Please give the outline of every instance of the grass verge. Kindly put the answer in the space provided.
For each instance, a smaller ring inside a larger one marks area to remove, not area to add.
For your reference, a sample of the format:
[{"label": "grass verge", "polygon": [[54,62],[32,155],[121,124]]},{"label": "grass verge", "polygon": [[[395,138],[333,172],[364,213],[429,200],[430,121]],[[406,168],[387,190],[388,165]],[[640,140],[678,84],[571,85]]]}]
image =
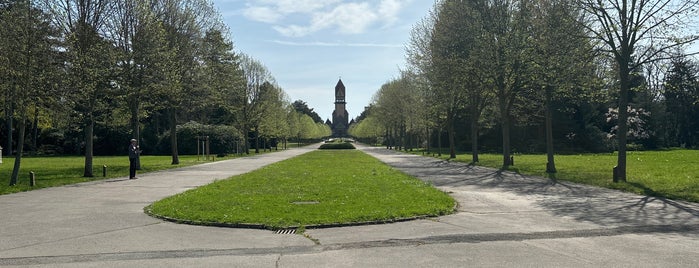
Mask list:
[{"label": "grass verge", "polygon": [[247,226],[272,229],[347,225],[371,222],[385,222],[418,217],[443,215],[453,212],[456,203],[451,197],[428,184],[392,168],[365,153],[355,150],[319,150],[270,165],[258,170],[220,181],[161,200],[146,208],[151,215],[193,223],[216,225]]},{"label": "grass verge", "polygon": [[[554,179],[567,181],[626,191],[644,195],[696,202],[699,202],[699,150],[688,150],[679,149],[663,151],[631,151],[627,153],[627,182],[612,183],[612,168],[616,165],[617,153],[597,154],[562,155],[555,155],[555,162],[558,173],[550,174],[545,173],[547,159],[545,154],[515,154],[514,159],[515,165],[508,169],[523,174],[547,177]],[[479,154],[479,165],[495,168],[502,168],[502,156],[498,154]],[[471,162],[471,157],[470,153],[460,153],[452,161]],[[447,159],[449,155],[444,155],[440,158]]]},{"label": "grass verge", "polygon": [[[3,162],[0,166],[0,177],[4,178],[4,182],[0,182],[0,194],[6,194],[43,188],[59,186],[83,182],[120,177],[128,177],[129,167],[129,161],[127,156],[96,156],[93,160],[93,173],[94,177],[83,177],[84,171],[84,157],[76,156],[62,156],[60,157],[23,157],[19,174],[19,183],[13,187],[9,185],[14,163],[14,158],[3,157]],[[171,165],[172,160],[171,156],[141,156],[141,169],[137,174],[198,164],[203,163],[203,161],[198,161],[197,155],[179,156],[180,165]],[[35,172],[36,185],[32,188],[29,184],[29,172]],[[103,177],[103,166],[107,165],[107,176]]]}]

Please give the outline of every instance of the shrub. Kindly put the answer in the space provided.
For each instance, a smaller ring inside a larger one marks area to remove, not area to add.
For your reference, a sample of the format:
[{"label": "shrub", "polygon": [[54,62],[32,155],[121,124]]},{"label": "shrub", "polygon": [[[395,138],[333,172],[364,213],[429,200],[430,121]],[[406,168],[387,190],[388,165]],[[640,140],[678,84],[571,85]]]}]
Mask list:
[{"label": "shrub", "polygon": [[326,143],[321,145],[319,149],[356,149],[354,145],[350,143],[346,142],[344,143]]}]

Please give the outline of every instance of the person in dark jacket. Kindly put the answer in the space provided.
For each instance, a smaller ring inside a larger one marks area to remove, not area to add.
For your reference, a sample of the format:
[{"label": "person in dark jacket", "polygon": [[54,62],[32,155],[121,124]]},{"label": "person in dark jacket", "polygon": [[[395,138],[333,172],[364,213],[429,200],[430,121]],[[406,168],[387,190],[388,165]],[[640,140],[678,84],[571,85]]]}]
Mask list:
[{"label": "person in dark jacket", "polygon": [[136,139],[131,139],[131,142],[129,146],[129,150],[130,172],[129,179],[137,179],[136,174],[136,170],[140,169],[140,155],[141,151]]}]

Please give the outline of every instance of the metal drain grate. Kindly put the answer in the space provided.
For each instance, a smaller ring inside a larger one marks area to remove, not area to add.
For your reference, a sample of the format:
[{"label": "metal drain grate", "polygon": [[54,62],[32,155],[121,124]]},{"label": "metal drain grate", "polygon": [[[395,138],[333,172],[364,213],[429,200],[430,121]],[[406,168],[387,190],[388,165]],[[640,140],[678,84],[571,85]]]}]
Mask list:
[{"label": "metal drain grate", "polygon": [[276,234],[296,234],[296,229],[280,229],[282,230],[278,230],[277,229]]}]

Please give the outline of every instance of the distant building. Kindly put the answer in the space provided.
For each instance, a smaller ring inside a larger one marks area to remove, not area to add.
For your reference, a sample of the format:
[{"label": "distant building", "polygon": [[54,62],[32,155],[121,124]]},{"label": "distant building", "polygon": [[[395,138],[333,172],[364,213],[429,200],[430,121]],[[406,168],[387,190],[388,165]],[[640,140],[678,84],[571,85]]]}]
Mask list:
[{"label": "distant building", "polygon": [[346,94],[346,90],[344,85],[340,79],[335,87],[335,108],[332,115],[332,123],[331,128],[333,137],[348,137],[349,117],[346,107],[346,103],[345,98]]}]

